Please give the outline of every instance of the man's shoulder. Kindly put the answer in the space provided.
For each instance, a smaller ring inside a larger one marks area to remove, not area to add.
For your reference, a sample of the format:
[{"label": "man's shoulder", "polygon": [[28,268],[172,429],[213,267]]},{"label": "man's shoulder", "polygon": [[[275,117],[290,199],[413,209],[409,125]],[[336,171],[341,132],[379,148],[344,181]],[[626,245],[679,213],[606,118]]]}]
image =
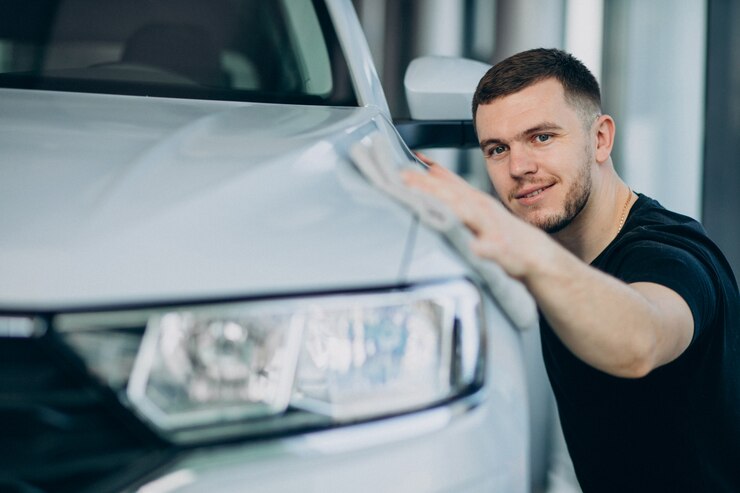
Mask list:
[{"label": "man's shoulder", "polygon": [[713,263],[718,262],[722,264],[726,263],[723,254],[717,245],[713,242],[700,222],[691,217],[665,208],[656,200],[638,193],[638,199],[630,212],[622,231],[602,254],[602,260],[614,255],[621,255],[633,248],[639,248],[643,249],[652,247],[666,252],[675,251],[683,251],[702,260],[709,260]]},{"label": "man's shoulder", "polygon": [[700,223],[691,217],[666,209],[654,199],[638,193],[639,198],[633,207],[621,233],[593,262],[593,266],[627,282],[656,282],[670,287],[680,292],[678,288],[683,283],[688,283],[686,289],[691,290],[704,283],[716,294],[726,290],[731,295],[737,292],[736,280],[728,261],[720,249],[709,237]]},{"label": "man's shoulder", "polygon": [[707,235],[702,225],[695,219],[691,217],[668,209],[663,206],[656,200],[643,194],[638,193],[638,198],[629,214],[624,227],[625,232],[654,227],[677,228],[682,229],[686,228],[695,230],[705,236]]},{"label": "man's shoulder", "polygon": [[738,298],[737,281],[730,265],[720,248],[711,240],[699,222],[689,217],[666,209],[653,199],[641,194],[621,233],[591,265],[628,283],[639,282],[653,282],[668,287],[679,294],[689,305],[696,318],[700,316],[710,318],[709,314],[699,314],[699,306],[717,306],[729,311],[737,310]]}]

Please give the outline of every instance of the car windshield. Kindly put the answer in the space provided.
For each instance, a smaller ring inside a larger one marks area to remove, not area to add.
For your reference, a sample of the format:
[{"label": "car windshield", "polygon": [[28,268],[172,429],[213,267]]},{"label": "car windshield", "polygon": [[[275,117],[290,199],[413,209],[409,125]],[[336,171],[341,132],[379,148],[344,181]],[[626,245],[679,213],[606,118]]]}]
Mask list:
[{"label": "car windshield", "polygon": [[319,0],[0,0],[0,87],[4,87],[224,100],[343,105],[357,104],[349,80],[348,70],[325,6]]}]

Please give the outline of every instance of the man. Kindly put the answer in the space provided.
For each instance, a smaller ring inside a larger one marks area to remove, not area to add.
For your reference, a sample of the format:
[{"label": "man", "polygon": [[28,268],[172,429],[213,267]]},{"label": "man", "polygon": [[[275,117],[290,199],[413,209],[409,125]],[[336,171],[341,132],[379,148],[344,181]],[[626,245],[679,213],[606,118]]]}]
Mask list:
[{"label": "man", "polygon": [[635,193],[617,176],[610,157],[615,135],[615,121],[601,112],[599,85],[589,71],[576,59],[560,50],[535,49],[515,55],[491,68],[480,82],[473,99],[473,117],[487,169],[500,202],[470,187],[461,179],[430,160],[428,173],[405,173],[405,183],[445,201],[476,236],[470,247],[479,255],[497,262],[512,276],[522,281],[538,302],[544,360],[557,402],[563,429],[581,487],[587,492],[739,492],[740,488],[740,338],[737,282],[726,260],[695,220],[666,210],[649,197]]}]

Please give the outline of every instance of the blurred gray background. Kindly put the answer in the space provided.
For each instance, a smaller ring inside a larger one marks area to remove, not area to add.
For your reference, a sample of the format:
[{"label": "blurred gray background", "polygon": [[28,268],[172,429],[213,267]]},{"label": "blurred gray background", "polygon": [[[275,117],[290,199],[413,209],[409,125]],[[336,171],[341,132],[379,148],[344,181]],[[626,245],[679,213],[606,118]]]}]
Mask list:
[{"label": "blurred gray background", "polygon": [[[589,67],[602,85],[604,110],[617,121],[617,139],[613,157],[619,174],[637,191],[653,196],[667,207],[699,219],[728,256],[737,276],[740,266],[740,28],[740,0],[490,0],[354,0],[364,28],[395,119],[409,117],[402,86],[405,68],[414,57],[425,55],[463,56],[492,64],[516,52],[535,47],[557,47],[571,52]],[[454,157],[463,170],[484,183],[486,175],[477,151]]]}]

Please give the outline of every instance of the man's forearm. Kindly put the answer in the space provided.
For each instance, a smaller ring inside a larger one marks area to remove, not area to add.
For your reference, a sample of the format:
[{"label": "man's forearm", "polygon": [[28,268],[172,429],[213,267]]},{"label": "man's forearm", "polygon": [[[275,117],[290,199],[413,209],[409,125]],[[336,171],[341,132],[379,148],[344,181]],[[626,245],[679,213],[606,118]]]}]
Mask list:
[{"label": "man's forearm", "polygon": [[[673,334],[687,324],[679,319],[688,313],[673,305],[683,301],[674,299],[675,293],[656,285],[650,286],[646,294],[645,289],[627,284],[584,263],[565,249],[554,244],[550,255],[542,259],[523,279],[550,325],[564,344],[578,357],[590,366],[615,376],[634,378],[644,376],[656,367],[671,360],[681,353],[691,339]],[[662,305],[664,296],[669,296],[668,305]],[[665,313],[673,310],[681,313]],[[673,316],[680,320],[674,323]]]}]

